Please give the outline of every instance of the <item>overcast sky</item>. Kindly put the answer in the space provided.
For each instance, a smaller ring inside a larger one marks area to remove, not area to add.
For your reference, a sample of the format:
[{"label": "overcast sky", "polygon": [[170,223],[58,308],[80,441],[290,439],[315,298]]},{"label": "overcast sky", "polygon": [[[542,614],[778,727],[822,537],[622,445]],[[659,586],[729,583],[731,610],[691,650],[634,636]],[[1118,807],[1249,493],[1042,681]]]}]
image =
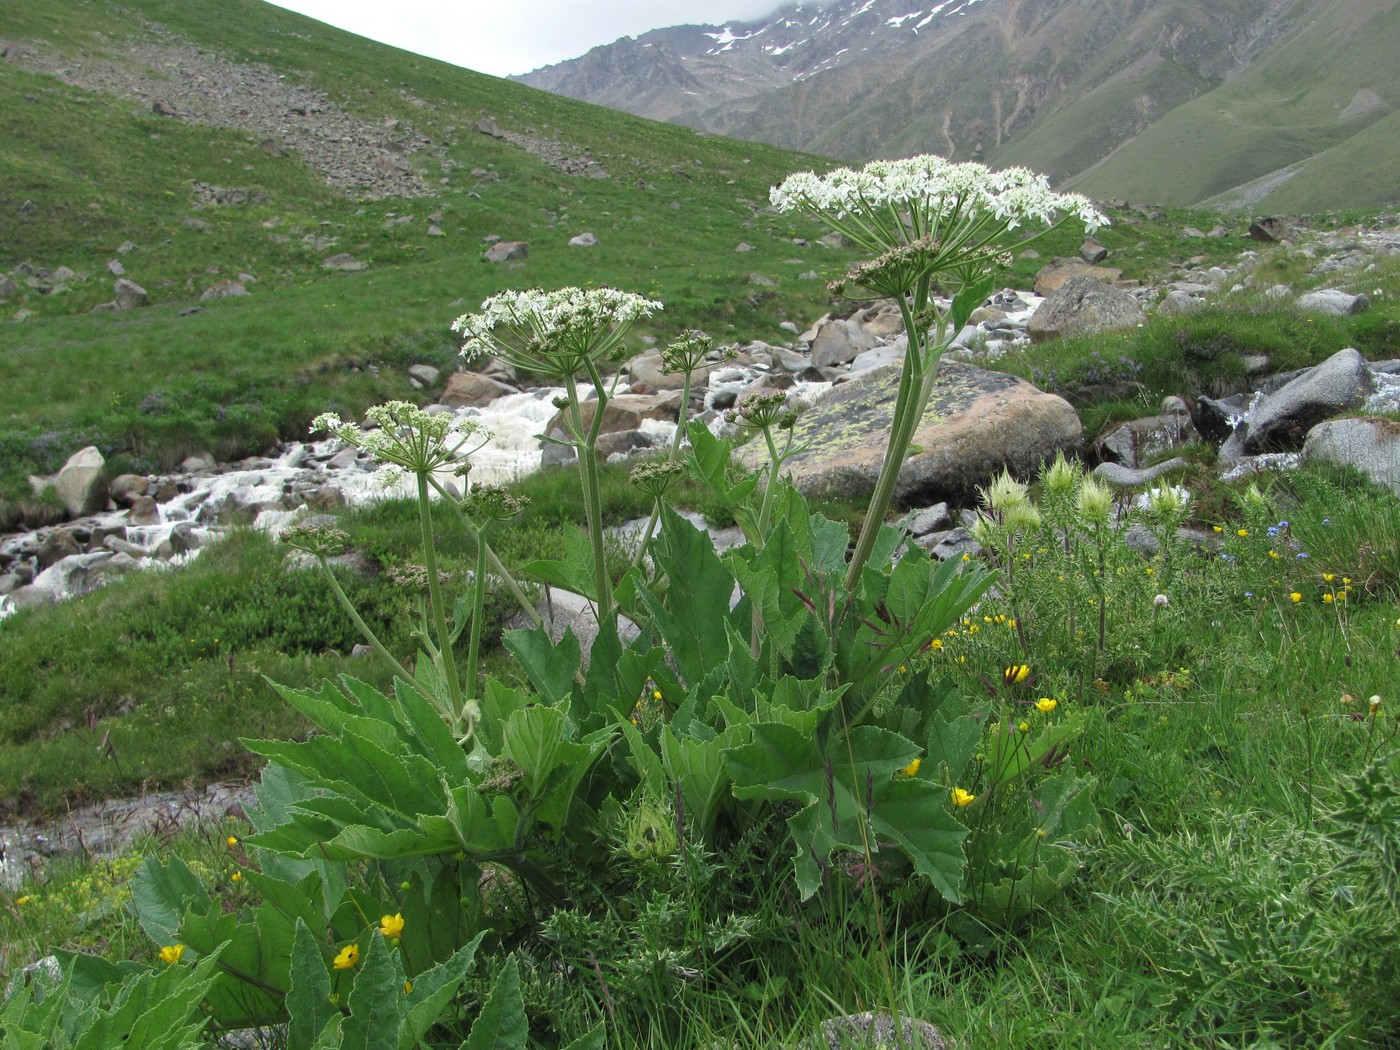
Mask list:
[{"label": "overcast sky", "polygon": [[375,40],[481,72],[502,76],[527,72],[544,65],[579,56],[595,46],[657,28],[683,24],[719,24],[731,19],[755,20],[777,10],[781,0],[464,0],[271,0],[279,6]]}]

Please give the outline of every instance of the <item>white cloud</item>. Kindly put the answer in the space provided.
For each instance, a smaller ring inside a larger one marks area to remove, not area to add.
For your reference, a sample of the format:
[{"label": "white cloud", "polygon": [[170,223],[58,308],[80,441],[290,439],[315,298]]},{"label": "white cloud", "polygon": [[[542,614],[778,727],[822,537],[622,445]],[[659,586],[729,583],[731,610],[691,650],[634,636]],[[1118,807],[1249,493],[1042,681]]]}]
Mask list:
[{"label": "white cloud", "polygon": [[469,0],[465,3],[434,0],[272,0],[279,6],[372,39],[482,72],[500,76],[527,72],[540,66],[579,56],[593,47],[657,28],[683,24],[719,24],[731,19],[754,20],[774,12],[779,0]]}]

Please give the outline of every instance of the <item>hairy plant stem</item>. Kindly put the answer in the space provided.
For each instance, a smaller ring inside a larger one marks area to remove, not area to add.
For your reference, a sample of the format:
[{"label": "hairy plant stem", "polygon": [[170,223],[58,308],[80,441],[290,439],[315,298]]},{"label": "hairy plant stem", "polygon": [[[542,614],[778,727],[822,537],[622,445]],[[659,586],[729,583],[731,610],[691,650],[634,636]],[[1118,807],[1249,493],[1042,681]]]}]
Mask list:
[{"label": "hairy plant stem", "polygon": [[[690,395],[692,384],[693,370],[685,369],[682,393],[676,429],[667,458],[667,463],[674,463],[679,456],[683,436],[688,420]],[[642,533],[633,562],[633,566],[640,567],[643,563],[647,549],[657,524],[662,503],[661,496],[653,500],[652,508],[646,525]]]},{"label": "hairy plant stem", "polygon": [[597,394],[597,402],[591,423],[585,434],[576,381],[572,376],[566,377],[566,387],[570,405],[570,414],[580,468],[587,530],[593,551],[596,617],[600,626],[612,621],[616,614],[611,597],[611,589],[605,553],[601,509],[601,489],[596,452],[596,444],[609,398],[595,367],[590,361],[588,369]]},{"label": "hairy plant stem", "polygon": [[486,587],[486,528],[482,527],[476,531],[476,567],[473,591],[473,601],[470,626],[467,671],[465,685],[466,699],[469,704],[476,699],[480,645],[482,633]]},{"label": "hairy plant stem", "polygon": [[858,585],[861,573],[870,556],[890,505],[901,467],[928,402],[936,379],[938,362],[945,347],[945,317],[938,312],[933,337],[922,329],[915,319],[929,303],[929,279],[924,279],[914,291],[898,298],[907,336],[907,348],[899,384],[889,438],[881,469],[845,580],[846,589],[854,591]]},{"label": "hairy plant stem", "polygon": [[441,592],[431,519],[429,495],[428,472],[416,472],[421,528],[432,620],[449,694],[450,717],[454,731],[459,731],[463,701],[453,650],[452,638],[448,630]]},{"label": "hairy plant stem", "polygon": [[339,605],[345,611],[376,653],[389,664],[392,670],[406,681],[411,681],[412,677],[401,664],[387,649],[357,611],[334,576],[328,561],[324,555],[317,555],[318,562],[324,571]]},{"label": "hairy plant stem", "polygon": [[[485,547],[485,558],[491,572],[502,580],[522,611],[532,623],[537,626],[542,622],[542,618],[518,582],[500,560],[488,542]],[[466,515],[455,495],[447,490],[436,478],[430,478],[431,484],[450,506],[457,512],[474,536],[481,531],[479,526]]]}]

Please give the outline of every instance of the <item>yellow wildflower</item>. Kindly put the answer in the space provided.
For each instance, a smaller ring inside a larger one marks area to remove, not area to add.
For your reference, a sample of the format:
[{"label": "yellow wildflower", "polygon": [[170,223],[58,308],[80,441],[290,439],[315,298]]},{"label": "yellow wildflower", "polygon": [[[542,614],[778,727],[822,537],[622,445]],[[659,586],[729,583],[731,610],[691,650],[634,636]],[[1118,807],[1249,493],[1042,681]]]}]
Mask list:
[{"label": "yellow wildflower", "polygon": [[1004,682],[1006,685],[1021,684],[1030,676],[1031,670],[1028,665],[1023,663],[1018,665],[1012,665],[1005,668],[1004,673]]},{"label": "yellow wildflower", "polygon": [[1045,713],[1049,713],[1054,711],[1058,705],[1058,701],[1055,698],[1043,697],[1036,701],[1035,705],[1038,711]]},{"label": "yellow wildflower", "polygon": [[226,844],[231,848],[237,846],[240,840],[235,836],[229,835],[226,840]]},{"label": "yellow wildflower", "polygon": [[922,759],[917,757],[900,771],[907,777],[912,777],[916,776],[922,764]]},{"label": "yellow wildflower", "polygon": [[1022,720],[1017,727],[1019,732],[1023,733],[1028,733],[1030,729],[1029,722]]},{"label": "yellow wildflower", "polygon": [[242,880],[242,874],[238,871],[233,871],[230,876],[230,880],[233,882],[238,882]]},{"label": "yellow wildflower", "polygon": [[178,963],[181,959],[185,950],[185,946],[181,944],[163,946],[159,952],[159,957],[161,961],[172,965]]},{"label": "yellow wildflower", "polygon": [[959,787],[954,787],[950,793],[951,801],[960,808],[965,808],[974,801],[976,796]]},{"label": "yellow wildflower", "polygon": [[1249,533],[1247,529],[1241,528],[1237,530],[1237,534],[1240,538],[1244,538],[1248,537]]},{"label": "yellow wildflower", "polygon": [[382,916],[380,924],[380,931],[383,936],[391,938],[399,937],[404,929],[405,922],[400,912],[395,914]]},{"label": "yellow wildflower", "polygon": [[358,964],[360,951],[357,944],[351,943],[340,950],[333,961],[333,967],[338,970],[352,969]]},{"label": "yellow wildflower", "polygon": [[944,644],[941,639],[936,638],[931,640],[930,645],[930,649],[939,650],[943,648]]},{"label": "yellow wildflower", "polygon": [[1303,597],[1301,593],[1296,591],[1290,593],[1289,597],[1292,602],[1296,604],[1301,602]]},{"label": "yellow wildflower", "polygon": [[1322,596],[1322,601],[1329,604],[1334,602],[1335,598],[1333,594],[1327,593]]},{"label": "yellow wildflower", "polygon": [[31,895],[22,895],[16,899],[15,903],[19,906],[22,906],[28,903],[31,899]]},{"label": "yellow wildflower", "polygon": [[1213,531],[1218,534],[1224,531],[1222,526],[1217,525],[1213,527]]},{"label": "yellow wildflower", "polygon": [[1331,573],[1323,573],[1322,577],[1324,581],[1329,583],[1333,582],[1335,578],[1335,574]]}]

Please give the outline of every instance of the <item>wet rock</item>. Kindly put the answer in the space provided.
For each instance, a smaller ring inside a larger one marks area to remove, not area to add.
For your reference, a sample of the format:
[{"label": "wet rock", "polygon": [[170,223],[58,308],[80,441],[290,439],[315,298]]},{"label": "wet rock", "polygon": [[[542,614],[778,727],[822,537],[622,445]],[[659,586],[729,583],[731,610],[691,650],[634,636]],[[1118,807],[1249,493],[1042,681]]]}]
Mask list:
[{"label": "wet rock", "polygon": [[439,403],[452,407],[482,406],[499,397],[519,391],[514,387],[476,372],[463,371],[454,373],[448,377],[446,387],[438,399]]},{"label": "wet rock", "polygon": [[70,514],[75,517],[93,513],[105,507],[109,492],[109,485],[106,473],[104,457],[96,447],[88,446],[71,456],[59,472],[55,484],[55,490]]}]

